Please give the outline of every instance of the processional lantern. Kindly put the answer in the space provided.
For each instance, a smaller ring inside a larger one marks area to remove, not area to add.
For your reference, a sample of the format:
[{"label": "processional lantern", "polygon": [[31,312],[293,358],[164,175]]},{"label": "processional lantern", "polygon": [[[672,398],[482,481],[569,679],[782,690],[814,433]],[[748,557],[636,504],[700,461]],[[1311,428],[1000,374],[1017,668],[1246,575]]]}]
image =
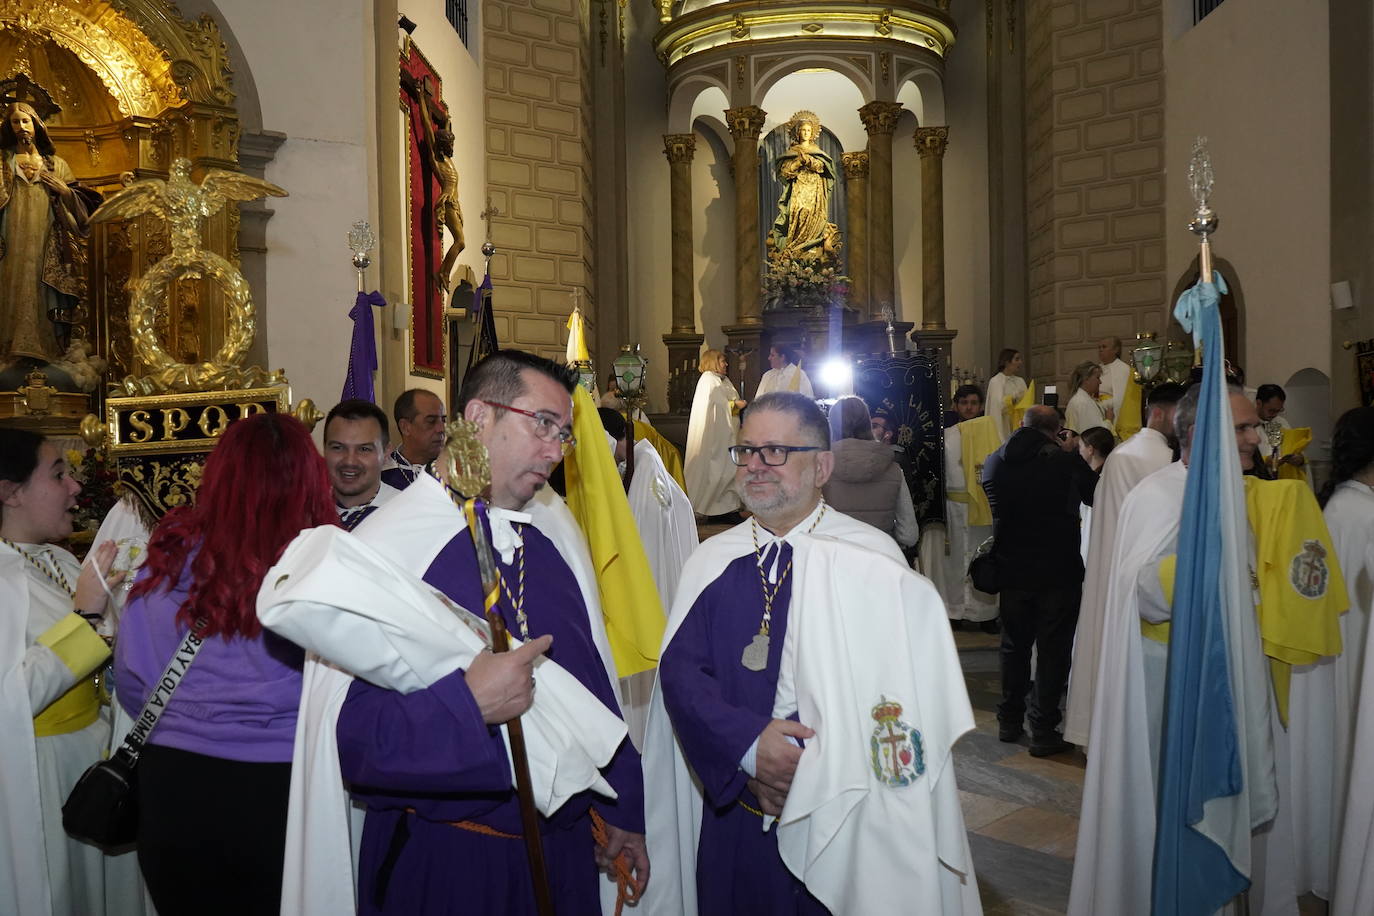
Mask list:
[{"label": "processional lantern", "polygon": [[648,360],[641,355],[639,343],[627,344],[622,345],[620,353],[613,363],[613,368],[622,396],[627,402],[639,399],[643,396]]},{"label": "processional lantern", "polygon": [[348,246],[352,253],[352,263],[357,271],[357,286],[358,292],[364,292],[364,271],[371,263],[370,253],[377,244],[377,239],[367,220],[361,219],[354,222],[348,234]]}]

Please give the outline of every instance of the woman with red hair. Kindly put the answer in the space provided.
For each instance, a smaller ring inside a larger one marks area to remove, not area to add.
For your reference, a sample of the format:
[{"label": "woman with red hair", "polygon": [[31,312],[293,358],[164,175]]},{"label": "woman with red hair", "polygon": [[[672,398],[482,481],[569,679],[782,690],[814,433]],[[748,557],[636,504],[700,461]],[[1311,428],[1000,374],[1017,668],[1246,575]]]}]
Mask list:
[{"label": "woman with red hair", "polygon": [[301,687],[302,649],[260,627],[254,604],[262,578],[301,529],[337,523],[326,467],[305,426],[289,415],[258,414],[232,424],[207,459],[195,506],[172,510],[154,530],[142,568],[121,621],[115,652],[115,681],[120,704],[135,719],[189,628],[202,620],[204,642],[145,745],[137,767],[140,806],[137,855],[149,890],[161,916],[186,913],[274,914],[278,913],[293,742]]}]

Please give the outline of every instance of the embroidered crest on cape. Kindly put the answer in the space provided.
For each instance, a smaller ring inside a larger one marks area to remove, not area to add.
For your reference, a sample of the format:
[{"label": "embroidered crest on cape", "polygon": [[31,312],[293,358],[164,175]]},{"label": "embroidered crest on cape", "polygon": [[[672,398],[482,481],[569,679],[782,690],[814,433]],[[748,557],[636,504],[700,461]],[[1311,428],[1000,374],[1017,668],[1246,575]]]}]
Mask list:
[{"label": "embroidered crest on cape", "polygon": [[870,740],[870,760],[875,776],[889,787],[898,788],[912,785],[925,771],[924,751],[920,732],[901,720],[902,706],[883,697],[880,703],[872,708],[871,716],[877,723]]},{"label": "embroidered crest on cape", "polygon": [[1306,540],[1302,552],[1296,555],[1291,562],[1289,575],[1291,584],[1298,593],[1308,599],[1318,599],[1326,594],[1329,578],[1329,568],[1326,562],[1327,550],[1318,540]]}]

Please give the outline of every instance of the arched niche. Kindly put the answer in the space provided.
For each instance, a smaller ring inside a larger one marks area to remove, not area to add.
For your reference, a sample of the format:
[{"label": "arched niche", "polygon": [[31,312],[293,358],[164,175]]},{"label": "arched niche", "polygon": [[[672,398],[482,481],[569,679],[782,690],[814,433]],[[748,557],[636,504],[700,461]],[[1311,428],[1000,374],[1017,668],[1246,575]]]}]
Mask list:
[{"label": "arched niche", "polygon": [[[81,182],[107,196],[121,189],[121,177],[165,178],[174,157],[191,159],[196,180],[208,168],[237,170],[241,133],[229,53],[214,17],[205,13],[190,22],[167,0],[52,0],[42,4],[0,0],[0,79],[22,73],[45,91],[61,109],[46,121],[58,155],[65,159]],[[128,285],[170,250],[166,226],[148,216],[95,227],[90,240],[88,295],[75,326],[110,363],[109,379],[141,374],[128,337]],[[176,285],[159,320],[164,344],[177,360],[194,363],[208,358],[220,347],[225,331],[222,292],[209,281],[186,280]],[[239,209],[231,205],[206,221],[201,234],[204,248],[238,261]]]},{"label": "arched niche", "polygon": [[819,117],[824,128],[834,136],[844,151],[859,151],[866,147],[868,139],[857,111],[872,97],[864,95],[864,87],[855,81],[850,74],[828,68],[816,69],[793,69],[780,77],[767,81],[759,104],[767,113],[763,128],[764,135],[787,123],[798,110],[810,110]]},{"label": "arched niche", "polygon": [[895,99],[915,115],[919,126],[942,126],[947,124],[944,96],[943,80],[940,74],[927,68],[917,68],[911,72],[900,82]]},{"label": "arched niche", "polygon": [[[1219,306],[1225,349],[1225,358],[1233,365],[1246,369],[1245,352],[1246,309],[1242,284],[1238,273],[1228,260],[1213,255],[1213,271],[1220,272],[1228,287],[1228,292],[1221,296]],[[1168,340],[1184,350],[1191,346],[1191,336],[1185,332],[1173,316],[1173,305],[1186,290],[1197,283],[1200,278],[1200,257],[1195,256],[1187,269],[1177,281],[1166,309],[1166,319],[1168,326]],[[1246,371],[1247,384],[1258,384]]]},{"label": "arched niche", "polygon": [[[866,102],[875,98],[875,89],[871,75],[847,57],[837,54],[803,54],[767,57],[756,62],[753,97],[762,100],[758,104],[772,115],[768,100],[778,89],[780,84],[797,81],[797,77],[823,77],[826,93],[834,93],[847,101],[857,98],[859,103],[853,106],[854,112]],[[809,107],[819,112],[818,106],[826,107],[833,101],[823,96],[811,98]],[[847,149],[857,149],[862,147],[845,145]],[[786,120],[790,113],[780,119]]]},{"label": "arched niche", "polygon": [[724,111],[730,107],[728,99],[728,87],[710,73],[698,73],[687,77],[673,88],[669,104],[668,117],[668,129],[670,133],[691,133],[693,121],[709,110],[712,117],[722,120]]},{"label": "arched niche", "polygon": [[693,99],[686,122],[691,125],[687,130],[699,132],[710,131],[727,150],[732,148],[733,140],[728,127],[724,120],[724,112],[729,106],[728,98],[723,90],[713,83],[703,85]]}]

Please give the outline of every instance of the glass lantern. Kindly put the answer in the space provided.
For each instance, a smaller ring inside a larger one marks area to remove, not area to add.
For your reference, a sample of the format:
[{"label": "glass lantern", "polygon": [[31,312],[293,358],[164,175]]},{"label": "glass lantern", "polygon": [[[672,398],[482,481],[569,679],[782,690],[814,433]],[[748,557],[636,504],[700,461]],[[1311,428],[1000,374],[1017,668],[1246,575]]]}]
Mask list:
[{"label": "glass lantern", "polygon": [[648,361],[641,355],[639,344],[623,344],[620,353],[614,361],[613,368],[622,395],[627,401],[639,397],[643,394]]},{"label": "glass lantern", "polygon": [[1155,335],[1151,333],[1146,335],[1138,335],[1136,345],[1132,350],[1131,357],[1134,370],[1137,380],[1142,384],[1148,386],[1154,382],[1163,367],[1164,346],[1155,340]]}]

